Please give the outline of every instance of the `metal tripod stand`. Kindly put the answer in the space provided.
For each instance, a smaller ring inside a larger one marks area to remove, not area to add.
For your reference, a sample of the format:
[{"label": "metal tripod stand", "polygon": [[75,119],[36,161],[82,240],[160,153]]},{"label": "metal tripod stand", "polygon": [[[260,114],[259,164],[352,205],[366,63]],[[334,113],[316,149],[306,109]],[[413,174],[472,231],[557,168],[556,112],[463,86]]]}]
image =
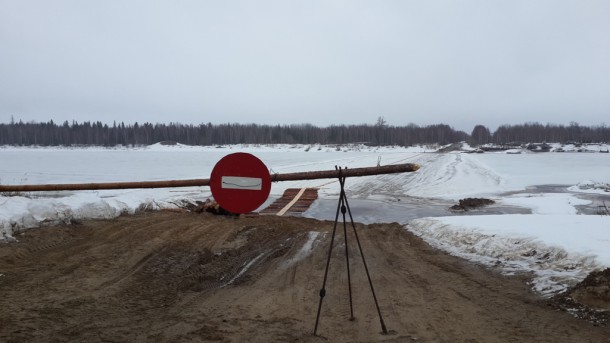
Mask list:
[{"label": "metal tripod stand", "polygon": [[314,331],[314,335],[317,335],[317,332],[323,300],[326,295],[326,286],[331,257],[334,243],[340,210],[342,214],[344,232],[346,261],[348,280],[349,299],[350,307],[350,320],[354,320],[353,304],[352,297],[351,280],[347,234],[346,212],[348,213],[353,230],[366,273],[379,318],[383,334],[388,334],[379,306],[364,254],[354,222],[344,188],[346,178],[343,174],[343,169],[340,167],[335,167],[339,174],[340,190],[340,195],[337,207],[333,230],[327,260],[323,283],[319,293],[320,296],[315,325]]}]

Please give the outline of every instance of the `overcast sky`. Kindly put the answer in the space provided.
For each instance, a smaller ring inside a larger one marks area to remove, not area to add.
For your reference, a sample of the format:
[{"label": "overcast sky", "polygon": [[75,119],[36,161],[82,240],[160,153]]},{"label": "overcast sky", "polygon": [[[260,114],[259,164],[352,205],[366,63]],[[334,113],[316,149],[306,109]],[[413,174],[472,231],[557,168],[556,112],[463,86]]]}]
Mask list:
[{"label": "overcast sky", "polygon": [[324,0],[292,1],[126,1],[0,0],[0,122],[10,122],[10,118],[39,121],[90,120],[136,122],[224,123],[229,122],[272,124],[309,123],[317,125],[374,123],[382,115],[390,125],[445,123],[469,133],[477,123],[494,130],[498,125],[531,122],[569,124],[572,120],[584,125],[610,124],[610,1],[573,0],[387,1]]}]

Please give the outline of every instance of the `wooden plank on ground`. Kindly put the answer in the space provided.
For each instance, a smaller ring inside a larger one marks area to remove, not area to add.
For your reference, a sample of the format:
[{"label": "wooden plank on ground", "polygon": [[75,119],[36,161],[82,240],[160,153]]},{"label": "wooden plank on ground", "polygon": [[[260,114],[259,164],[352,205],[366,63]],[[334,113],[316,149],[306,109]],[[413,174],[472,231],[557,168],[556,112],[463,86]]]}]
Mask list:
[{"label": "wooden plank on ground", "polygon": [[266,208],[260,212],[260,214],[275,215],[281,216],[287,213],[297,214],[305,212],[318,197],[318,188],[304,188],[300,189],[296,188],[290,188],[285,191],[281,198],[278,199]]}]

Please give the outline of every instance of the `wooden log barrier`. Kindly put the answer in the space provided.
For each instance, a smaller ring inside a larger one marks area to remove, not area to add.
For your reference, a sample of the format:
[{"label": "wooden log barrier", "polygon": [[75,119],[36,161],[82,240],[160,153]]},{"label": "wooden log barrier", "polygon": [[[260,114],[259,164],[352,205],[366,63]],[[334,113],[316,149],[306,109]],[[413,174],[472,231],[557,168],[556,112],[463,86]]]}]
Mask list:
[{"label": "wooden log barrier", "polygon": [[[169,188],[209,186],[211,180],[207,179],[188,179],[186,180],[148,181],[134,182],[119,182],[97,183],[65,184],[21,185],[0,185],[0,192],[24,192],[47,191],[67,191],[90,190],[130,189],[145,188]],[[389,165],[385,166],[345,169],[341,171],[342,175],[346,177],[356,177],[396,173],[413,172],[419,169],[419,165],[408,163],[406,164]],[[284,174],[271,174],[271,182],[307,180],[336,178],[340,175],[338,170],[327,170],[325,171],[319,171],[288,173]]]}]

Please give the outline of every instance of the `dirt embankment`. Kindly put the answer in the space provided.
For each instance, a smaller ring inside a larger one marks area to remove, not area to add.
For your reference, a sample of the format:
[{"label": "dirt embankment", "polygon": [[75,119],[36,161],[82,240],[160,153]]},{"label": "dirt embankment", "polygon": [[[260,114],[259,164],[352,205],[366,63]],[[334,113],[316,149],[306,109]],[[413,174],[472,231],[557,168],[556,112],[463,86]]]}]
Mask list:
[{"label": "dirt embankment", "polygon": [[610,342],[610,328],[594,325],[557,310],[546,301],[532,294],[522,278],[506,277],[433,249],[398,225],[359,225],[358,229],[389,335],[382,334],[366,278],[353,236],[349,235],[355,316],[356,321],[349,321],[349,311],[344,241],[341,232],[336,240],[319,330],[320,337],[312,336],[332,224],[309,219],[269,217],[247,218],[229,218],[203,214],[148,213],[109,221],[87,221],[80,225],[51,227],[30,231],[19,237],[19,242],[0,246],[0,342],[208,342],[517,342]]},{"label": "dirt embankment", "polygon": [[593,308],[609,310],[610,312],[610,267],[602,271],[596,271],[587,276],[587,278],[578,284],[570,291],[570,295],[580,303],[585,304]]}]

